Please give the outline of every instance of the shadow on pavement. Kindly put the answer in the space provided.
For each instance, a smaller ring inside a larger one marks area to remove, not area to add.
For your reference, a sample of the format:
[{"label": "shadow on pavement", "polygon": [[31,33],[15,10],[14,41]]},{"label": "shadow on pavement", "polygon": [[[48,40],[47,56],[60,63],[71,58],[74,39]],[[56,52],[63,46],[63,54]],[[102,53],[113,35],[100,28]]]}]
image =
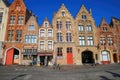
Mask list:
[{"label": "shadow on pavement", "polygon": [[100,78],[103,78],[99,80],[112,80],[104,76],[100,76]]},{"label": "shadow on pavement", "polygon": [[120,74],[109,71],[105,71],[108,73],[109,73],[114,77],[120,77]]},{"label": "shadow on pavement", "polygon": [[28,75],[26,74],[22,74],[17,76],[10,80],[16,80],[21,77]]}]

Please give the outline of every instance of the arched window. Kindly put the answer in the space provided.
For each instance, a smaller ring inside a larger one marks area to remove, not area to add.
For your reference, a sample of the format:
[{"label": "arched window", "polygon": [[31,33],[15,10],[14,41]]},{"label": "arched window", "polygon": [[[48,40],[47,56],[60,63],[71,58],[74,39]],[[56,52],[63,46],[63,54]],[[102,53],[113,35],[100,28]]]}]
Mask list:
[{"label": "arched window", "polygon": [[45,31],[46,30],[42,29],[40,31],[40,37],[44,37],[45,35]]},{"label": "arched window", "polygon": [[107,51],[105,50],[101,52],[101,60],[104,61],[110,61],[110,53]]},{"label": "arched window", "polygon": [[48,31],[48,37],[53,37],[53,32],[50,28]]}]

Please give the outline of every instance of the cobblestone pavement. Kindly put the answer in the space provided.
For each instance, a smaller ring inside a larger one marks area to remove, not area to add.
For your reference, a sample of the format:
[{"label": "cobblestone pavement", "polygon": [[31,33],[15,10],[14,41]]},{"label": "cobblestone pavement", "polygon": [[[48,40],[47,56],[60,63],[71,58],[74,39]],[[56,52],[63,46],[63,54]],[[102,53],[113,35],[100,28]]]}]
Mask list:
[{"label": "cobblestone pavement", "polygon": [[75,66],[60,66],[60,69],[56,68],[58,69],[53,69],[53,67],[45,67],[29,66],[0,66],[0,80],[120,80],[120,64],[111,64],[109,65],[101,65],[93,66],[89,65]]}]

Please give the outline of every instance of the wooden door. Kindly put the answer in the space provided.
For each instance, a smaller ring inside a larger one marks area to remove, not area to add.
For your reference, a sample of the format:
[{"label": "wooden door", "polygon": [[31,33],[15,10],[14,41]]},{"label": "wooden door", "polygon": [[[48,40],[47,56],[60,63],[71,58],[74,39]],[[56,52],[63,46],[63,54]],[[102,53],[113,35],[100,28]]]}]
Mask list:
[{"label": "wooden door", "polygon": [[72,53],[67,53],[67,64],[73,64],[73,57]]},{"label": "wooden door", "polygon": [[6,65],[12,65],[13,63],[14,50],[14,48],[11,49],[7,51],[6,60]]}]

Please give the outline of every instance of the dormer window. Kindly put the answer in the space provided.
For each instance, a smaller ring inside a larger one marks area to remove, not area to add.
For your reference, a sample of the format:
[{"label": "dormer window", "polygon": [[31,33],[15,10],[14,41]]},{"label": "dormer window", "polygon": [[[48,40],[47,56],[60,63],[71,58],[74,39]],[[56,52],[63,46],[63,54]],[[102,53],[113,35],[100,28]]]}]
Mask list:
[{"label": "dormer window", "polygon": [[103,27],[103,31],[107,31],[107,27]]},{"label": "dormer window", "polygon": [[82,19],[86,19],[86,15],[82,15]]},{"label": "dormer window", "polygon": [[62,15],[64,18],[65,14],[65,13],[66,12],[62,11]]}]

